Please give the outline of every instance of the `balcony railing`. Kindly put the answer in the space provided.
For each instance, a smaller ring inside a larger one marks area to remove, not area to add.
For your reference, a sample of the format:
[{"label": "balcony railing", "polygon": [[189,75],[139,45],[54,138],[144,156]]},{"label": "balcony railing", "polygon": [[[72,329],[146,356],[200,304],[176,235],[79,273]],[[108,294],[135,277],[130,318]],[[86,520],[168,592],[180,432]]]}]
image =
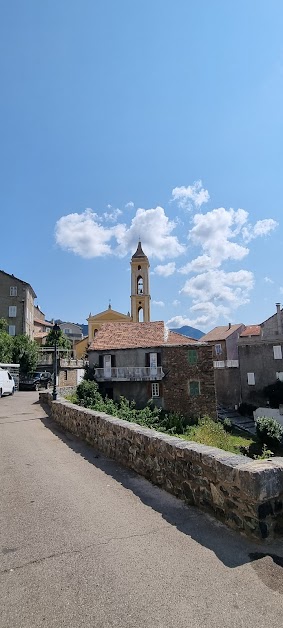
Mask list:
[{"label": "balcony railing", "polygon": [[155,369],[151,369],[150,367],[112,367],[111,369],[97,368],[95,370],[95,376],[98,381],[114,380],[117,381],[152,381],[161,380],[164,376],[164,372],[160,366]]},{"label": "balcony railing", "polygon": [[224,361],[214,361],[213,364],[214,368],[218,369],[223,368],[238,368],[239,366],[239,361],[237,360],[228,360]]}]

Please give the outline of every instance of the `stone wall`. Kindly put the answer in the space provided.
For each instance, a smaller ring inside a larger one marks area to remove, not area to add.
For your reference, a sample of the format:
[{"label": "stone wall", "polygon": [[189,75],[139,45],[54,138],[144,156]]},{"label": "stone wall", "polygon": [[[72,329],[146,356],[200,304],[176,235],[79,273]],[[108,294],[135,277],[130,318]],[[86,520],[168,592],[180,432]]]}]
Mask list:
[{"label": "stone wall", "polygon": [[274,458],[269,461],[252,461],[248,458],[173,437],[100,413],[79,407],[65,401],[53,401],[49,392],[40,393],[41,402],[49,405],[53,419],[62,426],[102,452],[109,457],[134,470],[155,484],[182,499],[212,514],[232,528],[259,539],[272,539],[278,536],[283,536],[283,458]]}]

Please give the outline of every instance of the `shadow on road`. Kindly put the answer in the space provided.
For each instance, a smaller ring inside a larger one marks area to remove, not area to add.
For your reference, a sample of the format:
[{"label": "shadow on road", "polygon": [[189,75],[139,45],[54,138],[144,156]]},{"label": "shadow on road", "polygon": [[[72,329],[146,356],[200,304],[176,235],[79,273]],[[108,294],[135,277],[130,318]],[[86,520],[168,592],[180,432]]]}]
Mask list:
[{"label": "shadow on road", "polygon": [[[50,430],[68,446],[87,461],[104,472],[125,488],[132,491],[143,503],[161,514],[164,519],[184,534],[189,536],[197,542],[213,552],[226,567],[235,568],[246,563],[256,561],[257,565],[255,571],[265,584],[274,590],[274,583],[276,582],[276,591],[283,591],[283,558],[276,554],[267,551],[267,546],[245,538],[232,531],[209,515],[192,506],[187,505],[158,487],[153,485],[135,472],[106,457],[95,449],[79,439],[74,435],[65,431],[48,416],[40,419],[46,428]],[[272,563],[272,568],[269,563],[269,570],[273,570],[272,587],[268,582],[265,576],[266,570],[266,560]]]}]

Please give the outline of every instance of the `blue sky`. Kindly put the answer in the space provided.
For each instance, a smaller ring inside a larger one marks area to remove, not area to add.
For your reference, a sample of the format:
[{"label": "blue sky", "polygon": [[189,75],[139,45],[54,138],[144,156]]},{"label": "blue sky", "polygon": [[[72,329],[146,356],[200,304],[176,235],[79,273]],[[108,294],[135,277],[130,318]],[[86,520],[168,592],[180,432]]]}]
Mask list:
[{"label": "blue sky", "polygon": [[275,312],[275,302],[283,300],[282,253],[283,154],[283,6],[280,0],[237,1],[147,0],[138,3],[131,0],[60,0],[53,2],[3,0],[0,13],[1,98],[0,172],[1,226],[0,268],[31,283],[47,318],[84,322],[90,311],[94,314],[107,308],[110,298],[113,308],[126,313],[130,306],[129,260],[140,236],[151,263],[152,320],[170,321],[170,325],[191,324],[205,331],[225,322],[258,323]]}]

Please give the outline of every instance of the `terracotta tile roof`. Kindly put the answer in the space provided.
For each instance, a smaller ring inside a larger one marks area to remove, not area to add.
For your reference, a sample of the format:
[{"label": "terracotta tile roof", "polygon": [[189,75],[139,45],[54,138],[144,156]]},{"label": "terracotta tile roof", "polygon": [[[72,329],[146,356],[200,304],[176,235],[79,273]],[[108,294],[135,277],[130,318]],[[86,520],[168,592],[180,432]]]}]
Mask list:
[{"label": "terracotta tile roof", "polygon": [[157,322],[141,323],[135,323],[115,322],[103,324],[97,333],[89,348],[89,351],[115,349],[138,348],[156,347],[163,346],[196,344],[196,340],[168,330],[162,320]]},{"label": "terracotta tile roof", "polygon": [[201,337],[200,341],[203,342],[216,341],[220,340],[224,340],[230,336],[235,331],[240,329],[243,325],[242,322],[241,324],[237,324],[231,325],[229,328],[229,325],[216,327],[205,335]]},{"label": "terracotta tile roof", "polygon": [[240,337],[255,336],[260,336],[261,334],[261,329],[260,325],[249,325],[241,332]]},{"label": "terracotta tile roof", "polygon": [[47,332],[43,332],[39,331],[39,332],[34,333],[34,338],[42,338],[47,337],[48,333]]},{"label": "terracotta tile roof", "polygon": [[34,318],[34,323],[39,324],[46,327],[53,327],[53,324],[45,320],[40,319],[36,318]]}]

